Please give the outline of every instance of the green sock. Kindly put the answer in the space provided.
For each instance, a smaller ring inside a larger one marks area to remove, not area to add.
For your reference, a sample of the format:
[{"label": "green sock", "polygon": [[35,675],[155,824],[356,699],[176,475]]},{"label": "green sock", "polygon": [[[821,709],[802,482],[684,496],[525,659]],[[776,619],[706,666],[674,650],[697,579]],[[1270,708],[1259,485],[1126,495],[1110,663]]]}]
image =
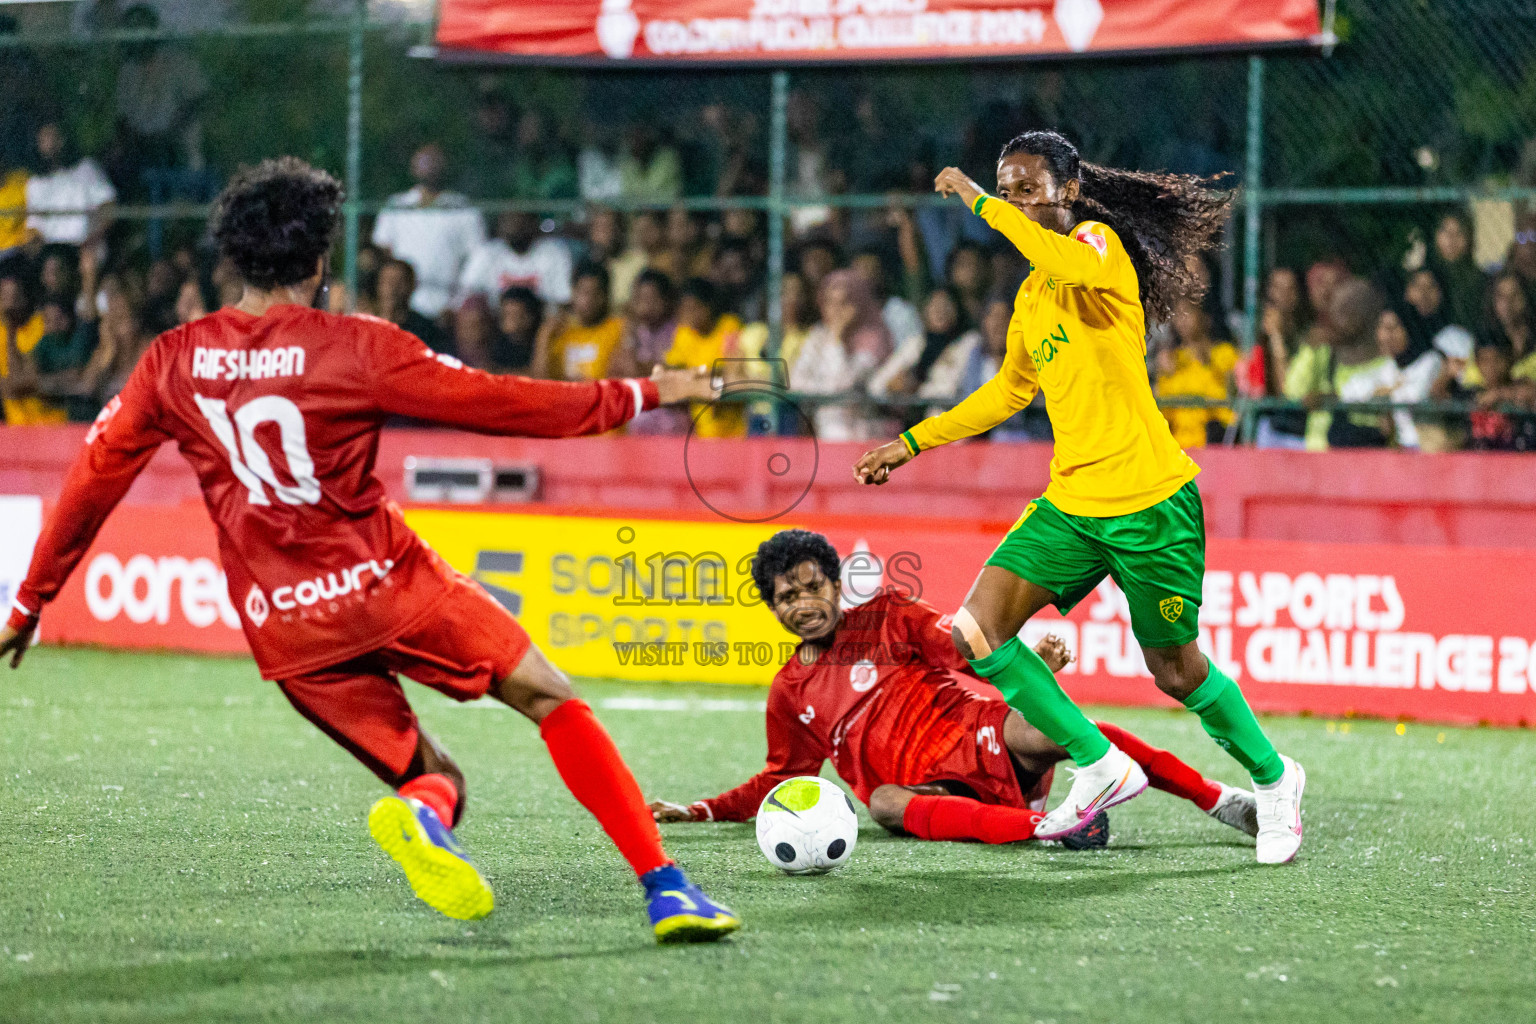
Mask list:
[{"label": "green sock", "polygon": [[1184,701],[1185,707],[1198,715],[1206,732],[1248,771],[1256,784],[1265,785],[1278,781],[1283,774],[1284,768],[1280,757],[1260,726],[1237,684],[1211,662],[1207,679]]},{"label": "green sock", "polygon": [[1064,692],[1045,662],[1015,636],[986,658],[968,661],[973,670],[996,686],[1010,706],[1021,713],[1027,721],[1055,742],[1064,747],[1079,766],[1091,764],[1106,754],[1111,745],[1096,725],[1085,716]]}]

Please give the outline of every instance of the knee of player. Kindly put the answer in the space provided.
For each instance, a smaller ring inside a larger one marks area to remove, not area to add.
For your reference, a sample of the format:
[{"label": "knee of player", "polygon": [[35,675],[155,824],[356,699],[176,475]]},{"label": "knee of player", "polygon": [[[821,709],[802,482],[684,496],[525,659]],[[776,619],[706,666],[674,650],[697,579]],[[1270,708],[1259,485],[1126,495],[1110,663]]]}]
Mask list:
[{"label": "knee of player", "polygon": [[1149,649],[1145,651],[1149,670],[1153,673],[1156,685],[1166,694],[1182,701],[1192,694],[1203,683],[1210,673],[1210,663],[1193,642],[1178,648]]},{"label": "knee of player", "polygon": [[871,793],[868,803],[869,812],[875,822],[890,831],[897,832],[902,831],[902,823],[906,805],[911,796],[910,792],[899,786],[887,784],[878,787]]},{"label": "knee of player", "polygon": [[985,659],[992,653],[993,647],[979,623],[969,608],[964,606],[954,614],[951,632],[952,640],[958,653],[967,660],[974,661]]}]

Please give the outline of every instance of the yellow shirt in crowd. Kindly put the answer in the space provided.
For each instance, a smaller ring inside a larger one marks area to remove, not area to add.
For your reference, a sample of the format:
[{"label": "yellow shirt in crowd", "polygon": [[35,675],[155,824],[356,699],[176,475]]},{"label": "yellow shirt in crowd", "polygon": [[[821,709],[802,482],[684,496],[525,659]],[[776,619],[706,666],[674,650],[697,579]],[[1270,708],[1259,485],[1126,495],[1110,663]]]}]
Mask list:
[{"label": "yellow shirt in crowd", "polygon": [[584,326],[574,321],[551,338],[549,355],[550,367],[561,379],[573,381],[588,381],[602,379],[606,374],[610,359],[622,339],[623,321],[621,317],[612,316],[591,327]]},{"label": "yellow shirt in crowd", "polygon": [[[66,422],[66,412],[49,404],[37,395],[19,398],[6,398],[0,405],[4,423],[8,425],[23,425]],[[44,320],[41,314],[35,314],[15,331],[15,348],[22,354],[30,353],[37,347],[45,332]],[[0,378],[8,377],[9,373],[9,347],[6,343],[7,328],[0,324]]]},{"label": "yellow shirt in crowd", "polygon": [[26,185],[29,177],[25,170],[14,170],[9,172],[0,172],[0,252],[26,244],[30,234],[26,225]]},{"label": "yellow shirt in crowd", "polygon": [[986,195],[977,201],[982,218],[1012,241],[1034,268],[1017,293],[1004,358],[998,374],[953,409],[915,425],[908,435],[919,450],[984,433],[1028,405],[1038,389],[1044,393],[1056,441],[1045,498],[1066,514],[1096,517],[1124,515],[1145,509],[1172,495],[1199,472],[1199,467],[1180,449],[1154,399],[1147,372],[1144,317],[1135,270],[1115,231],[1100,222],[1082,222],[1067,236],[1040,227],[1008,203]]},{"label": "yellow shirt in crowd", "polygon": [[[1223,342],[1212,344],[1208,361],[1202,362],[1182,347],[1174,352],[1175,367],[1172,373],[1158,376],[1156,393],[1162,397],[1188,397],[1222,400],[1229,398],[1229,381],[1240,354],[1234,345]],[[1164,413],[1176,441],[1184,448],[1203,447],[1207,442],[1207,424],[1214,421],[1225,426],[1233,422],[1234,414],[1230,408],[1184,408],[1165,408]]]},{"label": "yellow shirt in crowd", "polygon": [[[664,361],[670,366],[713,366],[718,359],[738,356],[736,341],[743,328],[741,320],[732,313],[721,316],[709,334],[702,334],[687,325],[680,324],[675,332],[673,344]],[[693,403],[690,410],[698,437],[741,437],[746,435],[746,409],[744,405],[723,403],[707,406],[701,403]]]}]

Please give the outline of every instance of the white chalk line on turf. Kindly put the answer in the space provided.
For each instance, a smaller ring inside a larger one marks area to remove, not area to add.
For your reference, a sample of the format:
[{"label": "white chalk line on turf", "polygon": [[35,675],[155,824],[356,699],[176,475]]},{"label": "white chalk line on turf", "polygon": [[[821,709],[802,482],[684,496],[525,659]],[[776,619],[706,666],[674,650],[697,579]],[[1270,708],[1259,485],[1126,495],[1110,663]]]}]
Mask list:
[{"label": "white chalk line on turf", "polygon": [[[737,699],[659,698],[640,696],[622,696],[600,699],[595,702],[599,710],[616,711],[683,712],[750,712],[761,713],[766,710],[766,702]],[[484,699],[456,705],[462,708],[489,710],[510,710],[507,705],[495,700]]]}]

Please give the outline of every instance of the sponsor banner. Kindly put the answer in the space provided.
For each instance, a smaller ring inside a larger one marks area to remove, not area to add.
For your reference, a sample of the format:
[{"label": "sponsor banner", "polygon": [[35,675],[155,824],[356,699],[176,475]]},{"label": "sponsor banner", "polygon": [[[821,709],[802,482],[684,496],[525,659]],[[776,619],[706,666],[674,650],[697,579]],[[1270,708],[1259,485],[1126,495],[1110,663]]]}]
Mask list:
[{"label": "sponsor banner", "polygon": [[914,59],[965,59],[1093,53],[1147,52],[1193,48],[1261,46],[1309,40],[1321,31],[1316,0],[921,0],[566,0],[556,4],[529,0],[441,0],[436,43],[446,54],[484,52],[521,58],[595,63],[832,62]]},{"label": "sponsor banner", "polygon": [[[802,519],[768,525],[413,509],[406,518],[453,565],[476,579],[517,617],[557,665],[575,675],[646,681],[768,682],[795,644],[760,601],[750,578],[750,557],[760,541],[790,524],[824,531],[842,554],[845,603],[859,603],[887,586],[918,594],[945,612],[957,608],[998,538],[997,532],[954,523]],[[1238,681],[1258,709],[1508,724],[1536,724],[1536,628],[1524,582],[1536,577],[1536,551],[1213,540],[1199,618],[1201,647]],[[118,508],[42,623],[47,641],[242,653],[246,646],[217,559],[214,531],[201,505]],[[1080,700],[1173,706],[1153,685],[1131,631],[1124,595],[1107,580],[1064,619],[1049,609],[1025,627],[1026,640],[1056,631],[1077,655],[1062,677],[1067,690]],[[37,503],[0,501],[1,571],[20,577],[37,531]]]}]

